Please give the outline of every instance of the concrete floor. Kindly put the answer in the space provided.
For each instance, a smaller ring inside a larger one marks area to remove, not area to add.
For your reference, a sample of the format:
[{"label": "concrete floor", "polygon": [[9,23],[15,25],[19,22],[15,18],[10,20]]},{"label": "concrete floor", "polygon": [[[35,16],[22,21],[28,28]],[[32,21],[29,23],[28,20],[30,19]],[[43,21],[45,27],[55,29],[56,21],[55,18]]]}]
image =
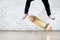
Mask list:
[{"label": "concrete floor", "polygon": [[31,32],[25,32],[13,31],[0,31],[0,40],[60,40],[60,32],[59,31],[57,32],[58,31],[48,32],[44,31],[43,33],[42,31],[40,32],[41,31],[37,32],[39,31],[33,32],[29,31]]}]

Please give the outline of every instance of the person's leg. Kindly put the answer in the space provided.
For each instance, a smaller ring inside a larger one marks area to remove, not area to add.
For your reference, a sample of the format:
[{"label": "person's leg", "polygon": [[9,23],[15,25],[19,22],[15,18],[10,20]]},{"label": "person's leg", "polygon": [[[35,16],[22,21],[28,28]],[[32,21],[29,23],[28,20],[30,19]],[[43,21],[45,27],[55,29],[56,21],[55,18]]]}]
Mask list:
[{"label": "person's leg", "polygon": [[54,18],[49,17],[51,16],[50,5],[49,6],[48,0],[42,0],[43,3],[45,7],[48,17],[52,19],[52,20],[56,19]]},{"label": "person's leg", "polygon": [[26,3],[25,10],[25,14],[27,14],[29,10],[30,6],[30,5],[33,0],[27,0]]},{"label": "person's leg", "polygon": [[51,15],[50,8],[48,1],[49,0],[42,0],[42,1],[44,5],[48,16],[50,16]]},{"label": "person's leg", "polygon": [[26,3],[24,12],[25,16],[21,19],[25,19],[27,17],[30,6],[30,5],[33,0],[27,0]]}]

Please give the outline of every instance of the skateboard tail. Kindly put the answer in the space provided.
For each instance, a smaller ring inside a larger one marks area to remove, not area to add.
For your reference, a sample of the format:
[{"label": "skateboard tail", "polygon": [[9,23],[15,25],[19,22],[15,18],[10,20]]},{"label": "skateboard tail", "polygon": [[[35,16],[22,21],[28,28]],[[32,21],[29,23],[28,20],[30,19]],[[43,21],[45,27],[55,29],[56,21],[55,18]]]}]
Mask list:
[{"label": "skateboard tail", "polygon": [[47,26],[46,30],[51,31],[52,29],[52,28],[49,24],[48,27]]}]

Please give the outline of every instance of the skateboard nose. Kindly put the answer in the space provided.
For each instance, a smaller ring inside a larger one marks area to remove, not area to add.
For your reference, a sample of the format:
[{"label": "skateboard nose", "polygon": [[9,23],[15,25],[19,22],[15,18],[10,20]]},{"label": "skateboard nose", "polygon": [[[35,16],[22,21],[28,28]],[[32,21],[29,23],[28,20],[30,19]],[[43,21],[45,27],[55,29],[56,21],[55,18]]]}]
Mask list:
[{"label": "skateboard nose", "polygon": [[32,16],[27,17],[32,21],[34,21],[36,17],[31,15]]}]

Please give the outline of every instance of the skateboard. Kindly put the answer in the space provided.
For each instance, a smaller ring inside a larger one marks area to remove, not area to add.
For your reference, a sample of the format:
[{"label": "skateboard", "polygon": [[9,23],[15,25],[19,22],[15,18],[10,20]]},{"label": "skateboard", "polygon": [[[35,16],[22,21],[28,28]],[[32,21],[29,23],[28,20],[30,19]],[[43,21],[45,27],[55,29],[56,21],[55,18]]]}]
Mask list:
[{"label": "skateboard", "polygon": [[28,17],[28,18],[31,22],[45,30],[50,31],[52,30],[52,28],[49,23],[46,22],[36,17],[36,16],[31,15],[29,16]]}]

